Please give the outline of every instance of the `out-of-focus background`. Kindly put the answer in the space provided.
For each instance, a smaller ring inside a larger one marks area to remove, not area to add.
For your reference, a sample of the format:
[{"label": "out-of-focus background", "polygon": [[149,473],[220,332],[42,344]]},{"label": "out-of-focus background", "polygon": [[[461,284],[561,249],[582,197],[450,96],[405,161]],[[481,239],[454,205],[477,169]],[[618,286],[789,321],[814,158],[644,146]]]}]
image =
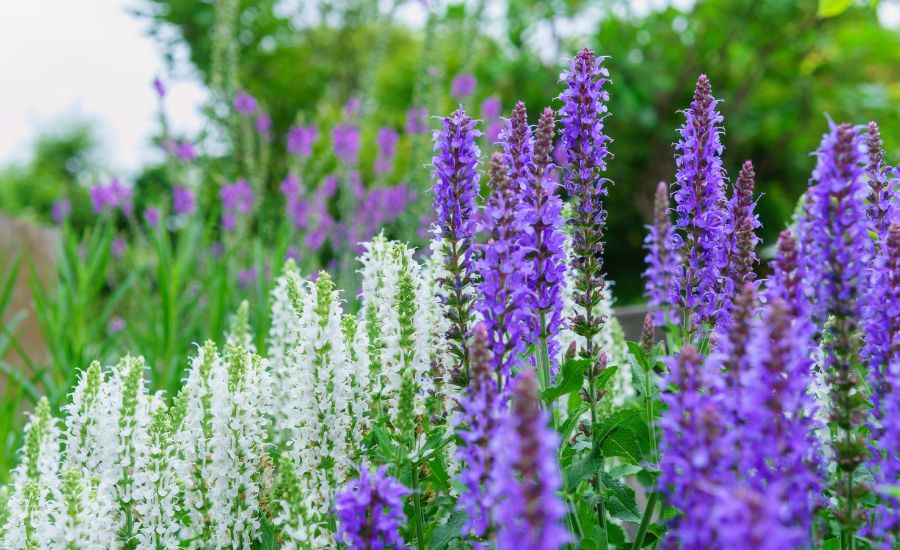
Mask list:
[{"label": "out-of-focus background", "polygon": [[[612,81],[606,130],[613,137],[606,265],[619,305],[641,302],[644,225],[649,222],[655,183],[674,178],[673,142],[699,73],[708,74],[725,119],[725,168],[733,178],[745,158],[756,163],[763,244],[771,246],[806,186],[813,163],[811,156],[830,118],[858,123],[878,120],[892,165],[900,154],[900,0],[805,0],[34,0],[0,3],[0,125],[0,389],[4,411],[14,413],[46,392],[58,408],[77,371],[94,359],[109,361],[128,350],[147,355],[154,387],[175,388],[193,342],[219,335],[240,300],[248,299],[259,347],[265,346],[268,282],[289,256],[308,274],[324,266],[336,271],[348,298],[353,296],[356,244],[383,228],[390,237],[425,245],[429,220],[430,132],[458,104],[483,121],[483,149],[487,149],[516,100],[525,100],[533,123],[544,105],[558,107],[559,75],[567,58],[586,45],[605,56]],[[15,446],[16,414],[0,414],[1,471]]]}]

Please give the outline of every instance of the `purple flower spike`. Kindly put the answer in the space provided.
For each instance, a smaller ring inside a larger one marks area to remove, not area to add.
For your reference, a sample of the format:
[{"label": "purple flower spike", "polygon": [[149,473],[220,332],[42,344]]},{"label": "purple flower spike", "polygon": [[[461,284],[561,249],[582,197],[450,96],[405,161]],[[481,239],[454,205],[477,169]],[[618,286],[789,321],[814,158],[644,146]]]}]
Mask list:
[{"label": "purple flower spike", "polygon": [[534,327],[532,308],[534,296],[529,287],[532,266],[525,258],[531,249],[522,247],[522,237],[525,233],[525,226],[519,214],[521,206],[514,182],[508,175],[510,169],[504,162],[501,153],[495,153],[491,160],[490,171],[492,191],[483,211],[484,229],[488,237],[488,243],[478,246],[480,258],[476,265],[481,281],[475,308],[481,314],[487,329],[493,357],[493,366],[501,384],[504,379],[508,379]]},{"label": "purple flower spike", "polygon": [[[551,371],[555,371],[558,346],[556,338],[563,324],[562,315],[563,308],[562,291],[565,284],[564,220],[562,216],[562,202],[557,192],[560,183],[552,177],[555,169],[552,158],[555,123],[553,110],[547,107],[541,115],[535,135],[532,162],[527,163],[528,170],[523,180],[520,217],[525,226],[519,244],[526,252],[526,256],[531,265],[528,284],[536,306],[539,320],[543,316],[545,336],[547,340]],[[541,327],[539,321],[537,326],[533,328],[533,342],[540,334]]]},{"label": "purple flower spike", "polygon": [[433,208],[437,216],[435,235],[443,241],[444,266],[448,273],[441,281],[441,299],[451,312],[451,326],[448,336],[454,354],[461,365],[468,365],[467,340],[472,316],[471,303],[473,298],[472,291],[475,275],[472,262],[475,240],[476,223],[474,219],[475,200],[479,187],[478,165],[480,153],[475,141],[481,134],[476,128],[476,123],[461,107],[450,116],[441,120],[441,130],[434,131],[433,181]]},{"label": "purple flower spike", "polygon": [[359,130],[356,126],[348,124],[337,125],[333,130],[332,135],[334,153],[339,161],[353,165],[357,163],[360,144]]},{"label": "purple flower spike", "polygon": [[499,120],[501,109],[501,101],[495,96],[490,96],[484,100],[481,105],[481,116],[487,121],[494,121]]},{"label": "purple flower spike", "polygon": [[720,138],[723,118],[716,109],[718,101],[712,97],[709,79],[704,75],[700,75],[691,105],[684,113],[686,120],[680,131],[680,139],[676,147],[677,180],[674,193],[677,237],[683,259],[675,278],[670,301],[683,310],[687,325],[684,329],[691,334],[705,323],[713,320],[723,300],[723,289],[720,281],[724,276],[727,261],[728,239],[726,227],[728,213],[725,209],[724,176],[720,158],[723,148]]},{"label": "purple flower spike", "polygon": [[375,550],[400,549],[403,544],[399,528],[406,523],[406,517],[403,511],[403,498],[411,492],[397,480],[387,475],[387,467],[382,465],[373,478],[364,465],[359,468],[360,477],[350,482],[336,497],[335,511],[338,521],[337,541],[346,544],[351,548],[365,548]]},{"label": "purple flower spike", "polygon": [[68,199],[63,198],[54,202],[52,206],[52,218],[56,224],[62,224],[69,216],[72,210],[71,203]]},{"label": "purple flower spike", "polygon": [[144,218],[148,225],[152,228],[157,228],[160,220],[161,214],[159,209],[155,207],[148,207],[144,212]]},{"label": "purple flower spike", "polygon": [[311,156],[313,147],[318,138],[318,129],[311,124],[306,126],[292,126],[289,131],[287,137],[287,146],[288,152],[300,158],[307,158]]},{"label": "purple flower spike", "polygon": [[175,186],[172,191],[173,211],[178,215],[192,214],[196,209],[196,202],[193,192],[190,188],[183,186]]},{"label": "purple flower spike", "polygon": [[500,428],[500,432],[494,442],[497,465],[495,469],[494,496],[496,500],[497,549],[548,550],[560,548],[572,539],[562,523],[567,508],[558,495],[562,485],[557,458],[557,433],[548,427],[548,416],[539,403],[537,382],[533,368],[527,367],[517,375],[512,387],[512,409]]},{"label": "purple flower spike", "polygon": [[603,132],[603,120],[607,111],[606,103],[610,97],[604,88],[608,80],[608,72],[593,52],[585,48],[569,61],[569,70],[561,75],[566,88],[559,97],[564,102],[560,112],[563,129],[561,140],[567,163],[564,173],[564,185],[575,205],[573,216],[567,222],[571,229],[572,246],[573,294],[576,310],[569,321],[573,332],[585,336],[586,346],[581,352],[583,357],[596,361],[598,351],[593,344],[605,321],[604,317],[596,312],[596,306],[605,289],[605,276],[603,272],[604,229],[607,214],[602,201],[607,194],[607,179],[601,175],[606,168],[607,144],[610,139]]},{"label": "purple flower spike", "polygon": [[244,91],[240,91],[236,95],[233,101],[234,108],[238,113],[247,116],[254,114],[257,108],[257,100],[251,95]]},{"label": "purple flower spike", "polygon": [[644,248],[648,251],[645,260],[647,267],[643,274],[645,278],[645,294],[649,308],[652,312],[655,326],[664,326],[669,320],[669,295],[674,275],[679,267],[679,259],[674,231],[669,212],[669,196],[668,185],[664,182],[660,182],[657,187],[654,203],[654,224],[647,227],[648,234],[644,242]]},{"label": "purple flower spike", "polygon": [[427,132],[429,128],[427,120],[428,115],[427,110],[423,107],[412,107],[407,112],[407,121],[404,127],[404,132],[412,135],[423,134]]},{"label": "purple flower spike", "polygon": [[378,155],[375,165],[375,172],[379,175],[383,175],[390,172],[393,168],[393,162],[396,155],[396,147],[400,137],[394,128],[385,127],[378,129],[376,140],[378,147]]},{"label": "purple flower spike", "polygon": [[758,260],[755,250],[759,240],[754,231],[761,226],[755,211],[755,202],[753,195],[755,180],[755,175],[752,163],[748,160],[743,165],[738,178],[734,186],[733,194],[728,204],[728,209],[731,232],[728,252],[729,256],[726,280],[730,287],[725,289],[729,295],[733,290],[739,289],[746,283],[752,283],[755,279],[754,267]]},{"label": "purple flower spike", "polygon": [[458,449],[458,459],[464,465],[458,477],[465,489],[461,492],[456,506],[467,513],[469,520],[462,528],[463,537],[471,534],[477,537],[486,537],[491,527],[491,519],[494,509],[489,491],[492,468],[494,461],[490,446],[496,435],[500,411],[496,382],[492,376],[492,355],[490,350],[487,331],[483,323],[479,323],[473,330],[470,354],[470,376],[465,397],[460,402],[462,412],[458,434],[465,444]]},{"label": "purple flower spike", "polygon": [[228,211],[246,214],[252,210],[254,202],[254,198],[253,191],[248,181],[243,178],[234,183],[229,185],[223,185],[220,191],[220,195],[223,208]]},{"label": "purple flower spike", "polygon": [[259,112],[256,117],[255,122],[255,126],[258,133],[267,141],[271,139],[272,120],[269,114],[263,112]]},{"label": "purple flower spike", "polygon": [[469,98],[474,92],[477,82],[476,78],[470,74],[465,74],[456,77],[452,82],[451,91],[451,95],[456,99],[461,100]]},{"label": "purple flower spike", "polygon": [[869,186],[868,202],[866,212],[869,219],[873,225],[880,241],[885,239],[888,225],[891,220],[891,212],[894,207],[892,203],[896,202],[900,199],[895,198],[890,183],[890,169],[884,162],[885,153],[883,149],[883,144],[878,125],[874,122],[870,122],[867,127],[867,131],[865,140],[868,154],[868,163],[866,169],[866,174]]},{"label": "purple flower spike", "polygon": [[[870,290],[864,313],[865,348],[864,353],[868,363],[869,383],[872,388],[873,416],[870,424],[873,435],[872,439],[870,467],[878,485],[897,485],[900,480],[900,456],[896,453],[900,445],[900,378],[900,221],[889,226],[883,246],[875,260],[870,276]],[[871,516],[871,530],[876,538],[883,539],[888,548],[890,534],[900,532],[900,499],[879,494],[880,504]]]}]

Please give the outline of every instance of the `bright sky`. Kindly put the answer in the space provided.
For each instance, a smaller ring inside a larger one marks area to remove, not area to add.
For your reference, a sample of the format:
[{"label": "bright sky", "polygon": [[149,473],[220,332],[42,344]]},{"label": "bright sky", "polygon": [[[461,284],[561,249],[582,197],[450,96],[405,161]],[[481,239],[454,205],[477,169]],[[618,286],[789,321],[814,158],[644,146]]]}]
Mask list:
[{"label": "bright sky", "polygon": [[[35,137],[43,130],[51,129],[62,121],[84,119],[96,121],[102,141],[101,158],[120,175],[133,174],[145,162],[159,154],[149,146],[149,138],[155,130],[156,100],[151,87],[152,78],[163,71],[162,53],[146,32],[147,23],[128,13],[127,8],[136,6],[137,0],[0,0],[0,165],[27,160]],[[202,122],[198,110],[206,91],[195,78],[183,77],[174,81],[164,75],[169,91],[165,102],[170,122],[177,131],[195,132]],[[878,11],[884,24],[895,27],[900,26],[900,0],[882,0]],[[686,8],[694,0],[635,0],[631,8],[640,11],[657,8],[669,1]],[[400,16],[415,25],[424,14],[416,13],[415,5]]]},{"label": "bright sky", "polygon": [[[156,125],[156,100],[151,84],[155,75],[163,73],[162,53],[146,32],[147,23],[128,13],[125,9],[136,4],[134,0],[2,0],[0,9],[0,165],[27,160],[34,138],[43,131],[66,120],[91,120],[96,122],[102,141],[102,156],[114,170],[132,173],[156,153],[147,145]],[[193,78],[167,83],[170,90],[166,103],[171,122],[177,130],[196,130],[200,124],[198,108],[204,97],[204,89]]]}]

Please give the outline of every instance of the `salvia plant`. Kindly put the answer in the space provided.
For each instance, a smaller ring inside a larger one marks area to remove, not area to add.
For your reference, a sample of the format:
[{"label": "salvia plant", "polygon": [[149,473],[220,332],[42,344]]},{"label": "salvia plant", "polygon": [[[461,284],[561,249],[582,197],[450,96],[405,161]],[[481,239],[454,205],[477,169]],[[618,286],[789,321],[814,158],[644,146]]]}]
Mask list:
[{"label": "salvia plant", "polygon": [[[701,74],[677,135],[673,179],[657,186],[653,219],[645,237],[647,314],[639,341],[627,342],[613,312],[612,282],[605,279],[606,197],[616,189],[605,175],[613,141],[603,126],[613,85],[601,58],[586,48],[572,58],[561,76],[560,107],[542,109],[533,127],[522,102],[502,122],[496,107],[486,145],[479,122],[461,105],[434,131],[432,240],[424,250],[371,233],[353,250],[356,291],[289,258],[273,277],[265,316],[244,300],[220,340],[195,345],[173,393],[154,392],[154,369],[135,355],[108,366],[95,361],[79,372],[59,414],[42,398],[30,416],[11,483],[0,491],[2,548],[375,548],[606,549],[610,548],[885,549],[900,546],[900,174],[886,161],[878,127],[828,122],[808,187],[792,223],[782,231],[767,266],[760,261],[754,165],[747,160],[732,179],[723,166],[725,123],[709,80]],[[254,208],[252,182],[241,180],[222,188],[222,214],[237,223]],[[351,169],[358,162],[359,134],[349,122],[333,129],[334,153]],[[292,129],[289,146],[302,160],[319,137],[314,127]],[[397,146],[397,133],[379,132],[379,172],[385,172]],[[94,193],[102,209],[128,203],[115,186]],[[254,98],[238,92],[233,108],[247,118],[260,114]],[[235,128],[265,137],[266,121],[258,117]],[[245,161],[258,171],[265,162],[247,147]],[[190,210],[193,198],[183,192],[174,209]],[[297,181],[285,181],[287,197],[298,202]],[[455,93],[464,98],[471,84],[460,80]],[[346,172],[334,186],[353,182]]]}]

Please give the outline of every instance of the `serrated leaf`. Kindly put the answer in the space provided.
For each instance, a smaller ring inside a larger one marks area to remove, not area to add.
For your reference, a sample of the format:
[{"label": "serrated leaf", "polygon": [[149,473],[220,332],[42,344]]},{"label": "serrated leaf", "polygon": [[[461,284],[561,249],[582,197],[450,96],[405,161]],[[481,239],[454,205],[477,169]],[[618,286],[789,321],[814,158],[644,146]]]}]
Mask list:
[{"label": "serrated leaf", "polygon": [[587,480],[595,476],[602,466],[602,458],[599,454],[592,451],[588,456],[573,463],[565,472],[565,482],[564,484],[566,492],[574,492],[578,485]]},{"label": "serrated leaf", "polygon": [[275,533],[277,532],[270,523],[267,517],[263,516],[260,520],[260,537],[258,542],[260,550],[276,550],[278,546]]},{"label": "serrated leaf", "polygon": [[645,535],[642,547],[646,547],[657,541],[661,540],[667,532],[667,528],[665,526],[658,524],[650,524]]},{"label": "serrated leaf", "polygon": [[569,359],[563,364],[562,375],[561,379],[558,384],[549,388],[542,393],[542,396],[545,401],[551,402],[557,400],[560,396],[579,391],[583,386],[583,374],[586,369],[591,366],[591,361],[586,359]]},{"label": "serrated leaf", "polygon": [[629,351],[631,355],[639,366],[644,369],[649,368],[649,359],[646,355],[643,349],[638,342],[628,341],[626,343]]},{"label": "serrated leaf", "polygon": [[430,471],[427,481],[433,484],[433,488],[437,491],[447,491],[450,487],[449,483],[450,481],[449,477],[443,464],[439,457],[437,457],[427,463]]},{"label": "serrated leaf", "polygon": [[595,381],[595,387],[599,390],[604,389],[613,377],[617,371],[619,367],[617,366],[609,366],[602,371]]},{"label": "serrated leaf", "polygon": [[638,443],[637,437],[633,431],[627,428],[619,428],[604,439],[601,448],[604,457],[621,457],[632,464],[639,464],[641,452]]},{"label": "serrated leaf", "polygon": [[615,547],[620,547],[626,543],[626,536],[624,530],[617,524],[607,521],[607,538],[608,544],[612,545]]},{"label": "serrated leaf", "polygon": [[620,481],[615,479],[605,472],[601,471],[600,475],[603,488],[603,495],[604,503],[610,515],[618,519],[632,523],[640,523],[641,516],[636,503],[634,490]]},{"label": "serrated leaf", "polygon": [[615,430],[628,422],[639,413],[634,409],[620,409],[608,417],[593,425],[593,437],[595,446],[600,445],[607,436]]},{"label": "serrated leaf", "polygon": [[430,547],[431,550],[443,550],[451,541],[460,537],[462,528],[465,523],[468,519],[468,515],[464,512],[458,511],[451,513],[446,523],[436,527],[432,536]]},{"label": "serrated leaf", "polygon": [[623,464],[614,467],[609,470],[609,474],[613,477],[617,479],[624,477],[633,476],[645,469],[641,466],[629,464]]},{"label": "serrated leaf", "polygon": [[566,441],[570,437],[572,432],[575,428],[583,412],[587,409],[587,405],[583,405],[572,412],[563,424],[559,427],[558,432],[562,441]]},{"label": "serrated leaf", "polygon": [[[647,394],[648,390],[646,386],[646,373],[641,370],[637,365],[630,361],[632,385],[641,397]],[[655,374],[651,372],[650,379],[650,385],[649,390],[651,398],[658,396],[660,393],[659,389],[655,383]]]}]

